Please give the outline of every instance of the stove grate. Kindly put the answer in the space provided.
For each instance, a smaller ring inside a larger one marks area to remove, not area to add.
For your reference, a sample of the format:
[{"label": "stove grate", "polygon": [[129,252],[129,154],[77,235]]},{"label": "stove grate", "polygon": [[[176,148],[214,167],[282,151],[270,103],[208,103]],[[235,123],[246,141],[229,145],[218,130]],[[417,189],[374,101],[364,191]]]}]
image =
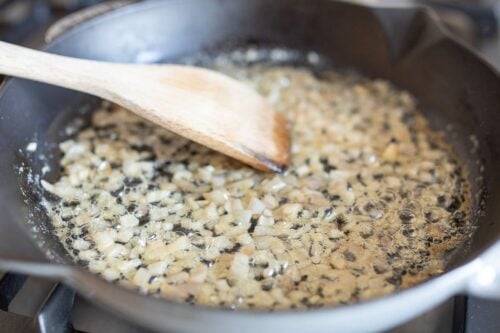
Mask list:
[{"label": "stove grate", "polygon": [[75,295],[71,289],[61,284],[56,284],[43,301],[35,315],[32,317],[10,311],[10,306],[25,284],[28,278],[25,275],[6,273],[0,281],[0,332],[44,333],[76,333],[71,324],[71,316]]}]

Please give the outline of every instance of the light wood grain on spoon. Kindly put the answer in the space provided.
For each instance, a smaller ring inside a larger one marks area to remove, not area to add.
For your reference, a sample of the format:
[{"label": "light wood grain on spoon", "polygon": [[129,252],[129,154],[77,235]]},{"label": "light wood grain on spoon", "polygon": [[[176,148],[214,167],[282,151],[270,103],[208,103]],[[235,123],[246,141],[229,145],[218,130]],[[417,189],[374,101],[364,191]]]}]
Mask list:
[{"label": "light wood grain on spoon", "polygon": [[113,102],[175,133],[218,151],[260,170],[282,171],[290,162],[290,141],[285,121],[282,115],[274,111],[267,102],[252,89],[233,79],[219,73],[204,68],[172,65],[149,65],[119,64],[72,58],[47,53],[0,42],[0,73],[55,85],[91,94]]}]

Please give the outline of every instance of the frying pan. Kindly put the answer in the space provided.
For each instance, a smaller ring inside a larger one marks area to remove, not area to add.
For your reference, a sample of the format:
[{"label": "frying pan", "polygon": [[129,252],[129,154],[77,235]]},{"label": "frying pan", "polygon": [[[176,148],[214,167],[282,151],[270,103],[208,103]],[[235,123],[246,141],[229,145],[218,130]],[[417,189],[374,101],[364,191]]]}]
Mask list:
[{"label": "frying pan", "polygon": [[[381,331],[400,324],[436,306],[454,294],[461,293],[500,299],[500,179],[497,171],[500,167],[500,82],[498,73],[471,51],[446,34],[427,9],[420,7],[369,7],[351,3],[326,0],[181,0],[145,2],[128,6],[90,20],[58,38],[46,47],[46,51],[70,56],[116,62],[147,62],[170,61],[203,49],[250,43],[284,46],[300,50],[314,50],[325,57],[337,68],[355,68],[369,76],[385,78],[414,94],[432,126],[445,131],[447,138],[467,167],[474,194],[472,216],[478,227],[471,239],[453,254],[447,272],[406,291],[355,305],[300,311],[256,312],[212,309],[175,303],[141,295],[109,283],[75,265],[51,230],[48,218],[38,204],[41,194],[37,185],[44,165],[48,163],[52,170],[42,177],[51,181],[57,179],[59,154],[56,143],[69,135],[62,129],[74,118],[87,115],[98,102],[96,98],[60,88],[18,79],[10,79],[1,89],[0,100],[0,269],[39,275],[61,280],[92,301],[140,324],[157,330],[219,332],[231,331],[250,332],[269,332],[277,330],[325,332]],[[37,141],[36,151],[26,151],[27,143]]]}]

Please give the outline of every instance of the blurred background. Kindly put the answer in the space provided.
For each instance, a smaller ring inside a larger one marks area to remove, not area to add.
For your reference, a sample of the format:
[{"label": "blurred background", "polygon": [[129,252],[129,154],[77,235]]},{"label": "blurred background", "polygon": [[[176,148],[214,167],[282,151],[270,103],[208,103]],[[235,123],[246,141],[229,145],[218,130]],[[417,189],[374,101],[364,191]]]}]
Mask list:
[{"label": "blurred background", "polygon": [[[52,38],[89,17],[134,1],[70,0],[0,0],[0,39],[11,42],[39,48],[45,41],[45,35],[47,31],[56,21],[71,14],[68,18],[51,29],[49,38]],[[433,7],[446,27],[453,33],[471,46],[478,50],[491,62],[500,67],[500,39],[498,31],[500,23],[500,0],[352,0],[361,3],[368,3],[387,6],[395,5],[422,4]]]}]

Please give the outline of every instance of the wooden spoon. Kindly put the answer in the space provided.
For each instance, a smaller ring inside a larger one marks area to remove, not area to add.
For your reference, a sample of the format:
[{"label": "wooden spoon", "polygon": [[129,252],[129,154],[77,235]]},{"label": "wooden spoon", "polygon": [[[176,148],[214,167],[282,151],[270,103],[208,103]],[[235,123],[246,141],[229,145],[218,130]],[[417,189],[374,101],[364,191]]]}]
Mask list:
[{"label": "wooden spoon", "polygon": [[174,65],[154,65],[120,64],[78,59],[51,54],[6,43],[0,41],[0,73],[46,83],[91,94],[113,102],[171,131],[236,159],[260,170],[281,172],[290,162],[290,141],[283,116],[272,109],[256,92],[237,81],[226,76],[207,69]]}]

